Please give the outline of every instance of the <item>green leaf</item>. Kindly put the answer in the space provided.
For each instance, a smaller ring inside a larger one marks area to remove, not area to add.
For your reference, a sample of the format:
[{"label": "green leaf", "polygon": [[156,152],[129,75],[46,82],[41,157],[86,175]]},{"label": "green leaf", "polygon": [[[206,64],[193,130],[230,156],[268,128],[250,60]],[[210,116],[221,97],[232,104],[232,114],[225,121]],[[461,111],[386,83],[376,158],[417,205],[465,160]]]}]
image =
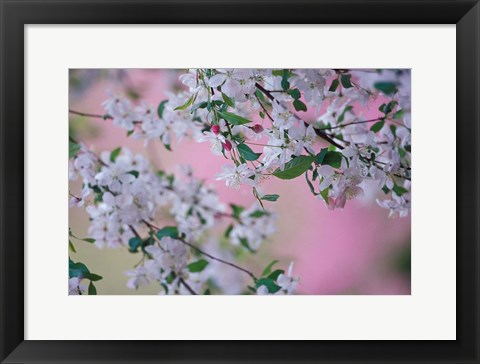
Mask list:
[{"label": "green leaf", "polygon": [[315,163],[318,164],[322,164],[325,157],[328,152],[328,148],[323,148],[315,157]]},{"label": "green leaf", "polygon": [[230,112],[222,112],[218,111],[217,113],[224,119],[228,122],[233,125],[241,125],[246,124],[251,122],[252,121],[245,118]]},{"label": "green leaf", "polygon": [[95,243],[95,239],[91,238],[85,238],[80,240],[87,242],[91,244]]},{"label": "green leaf", "polygon": [[168,275],[170,276],[165,277],[167,278],[165,279],[168,284],[171,284],[175,278],[176,276],[174,272],[172,272]]},{"label": "green leaf", "polygon": [[[234,134],[236,135],[231,135],[231,140],[236,142],[237,144],[241,144],[245,141],[245,137],[243,135],[239,134]],[[228,136],[228,133],[224,133],[224,136]]]},{"label": "green leaf", "polygon": [[139,172],[135,170],[131,170],[133,171],[129,171],[128,174],[130,174],[134,176],[136,178],[138,178],[139,174]]},{"label": "green leaf", "polygon": [[284,170],[277,169],[273,174],[276,177],[282,179],[292,179],[297,177],[304,173],[311,165],[314,160],[313,156],[303,156],[303,155],[293,159],[285,164]]},{"label": "green leaf", "polygon": [[379,107],[379,111],[383,112],[385,114],[389,114],[398,103],[397,102],[393,100],[394,101],[391,101],[387,104],[383,104]]},{"label": "green leaf", "polygon": [[153,236],[150,236],[144,240],[141,246],[142,251],[146,254],[145,247],[152,245],[154,245],[156,241],[155,240]]},{"label": "green leaf", "polygon": [[74,142],[71,140],[69,140],[69,159],[74,158],[80,149],[80,145],[78,143]]},{"label": "green leaf", "polygon": [[339,81],[338,79],[334,79],[332,82],[330,87],[328,91],[333,92],[335,92],[339,85]]},{"label": "green leaf", "polygon": [[300,99],[301,97],[301,93],[297,88],[295,89],[290,90],[289,89],[288,94],[291,96],[295,99]]},{"label": "green leaf", "polygon": [[380,131],[383,127],[385,123],[385,121],[383,120],[381,120],[372,125],[370,129],[371,131],[375,132],[375,133]]},{"label": "green leaf", "polygon": [[305,177],[308,185],[312,194],[314,195],[318,195],[317,194],[315,191],[314,187],[312,183],[309,179],[308,175],[308,171],[305,172]]},{"label": "green leaf", "polygon": [[231,209],[232,207],[233,216],[238,219],[239,217],[240,219],[240,215],[244,210],[245,208],[241,206],[233,204],[230,204]]},{"label": "green leaf", "polygon": [[222,97],[225,103],[229,106],[233,108],[234,106],[235,108],[235,103],[234,99],[230,98],[230,97],[223,93],[222,92]]},{"label": "green leaf", "polygon": [[76,252],[75,248],[72,242],[71,241],[70,239],[69,241],[69,250],[73,252],[73,253],[77,253]]},{"label": "green leaf", "polygon": [[131,237],[133,238],[129,239],[128,246],[129,244],[129,251],[133,253],[138,251],[138,248],[142,245],[143,241],[141,238],[137,237]]},{"label": "green leaf", "polygon": [[119,147],[115,149],[111,152],[110,156],[110,160],[111,162],[115,162],[116,158],[118,157],[121,152],[121,147]]},{"label": "green leaf", "polygon": [[97,291],[96,288],[92,282],[91,280],[90,283],[88,287],[88,295],[97,295]]},{"label": "green leaf", "polygon": [[249,214],[249,217],[255,218],[259,218],[269,214],[267,212],[260,210],[256,210],[258,211],[255,211]]},{"label": "green leaf", "polygon": [[260,278],[256,283],[256,288],[258,288],[263,285],[266,286],[269,292],[270,293],[274,293],[278,292],[281,288],[271,279],[267,278]]},{"label": "green leaf", "polygon": [[401,119],[403,117],[404,113],[405,113],[403,109],[401,109],[397,111],[393,114],[393,119]]},{"label": "green leaf", "polygon": [[[329,165],[335,168],[340,168],[341,165],[342,155],[340,152],[332,151],[328,151],[327,149],[327,151],[320,162],[320,164],[325,165]],[[320,156],[319,158],[315,158],[320,161]]]},{"label": "green leaf", "polygon": [[392,124],[391,123],[390,128],[391,130],[393,135],[396,137],[396,126]]},{"label": "green leaf", "polygon": [[85,264],[79,262],[75,263],[70,259],[69,262],[69,278],[78,277],[83,278],[86,274],[90,273],[88,269],[85,265]]},{"label": "green leaf", "polygon": [[280,196],[277,194],[266,194],[268,195],[263,195],[261,198],[261,200],[264,200],[268,201],[273,202],[277,201]]},{"label": "green leaf", "polygon": [[87,273],[84,277],[86,279],[88,279],[92,281],[98,281],[102,279],[103,279],[103,277],[99,275],[91,273]]},{"label": "green leaf", "polygon": [[399,196],[402,196],[403,194],[408,192],[408,190],[401,186],[395,185],[394,186],[392,190]]},{"label": "green leaf", "polygon": [[341,80],[342,86],[347,89],[353,87],[353,84],[351,82],[351,75],[347,74],[341,74],[340,78]]},{"label": "green leaf", "polygon": [[210,289],[207,288],[204,292],[203,294],[206,295],[211,295],[211,293]]},{"label": "green leaf", "polygon": [[280,274],[284,274],[284,270],[281,270],[279,269],[269,274],[267,278],[274,280],[274,281],[277,280],[277,279]]},{"label": "green leaf", "polygon": [[338,122],[337,120],[338,123],[344,122],[343,121],[347,112],[351,111],[353,108],[353,106],[349,105],[347,106],[346,106],[341,114],[338,118]]},{"label": "green leaf", "polygon": [[261,275],[262,276],[266,276],[270,274],[271,272],[272,267],[277,263],[278,263],[278,260],[273,260],[273,261],[269,263],[265,269],[263,271]]},{"label": "green leaf", "polygon": [[195,273],[203,271],[205,267],[209,264],[205,259],[201,259],[197,261],[189,264],[187,266],[190,272]]},{"label": "green leaf", "polygon": [[250,253],[255,253],[255,252],[250,246],[247,239],[245,238],[240,238],[240,242],[242,246],[246,248]]},{"label": "green leaf", "polygon": [[290,73],[288,69],[284,69],[282,75],[281,86],[283,90],[288,90],[290,86],[290,84],[288,81],[288,79],[290,75]]},{"label": "green leaf", "polygon": [[164,100],[162,101],[161,101],[157,109],[157,113],[159,118],[162,119],[164,110],[165,108],[166,102],[167,104],[168,100]]},{"label": "green leaf", "polygon": [[396,105],[397,107],[398,103],[398,102],[394,100],[393,100],[388,103],[387,108],[388,112],[392,112]]},{"label": "green leaf", "polygon": [[233,229],[233,224],[230,224],[225,231],[224,235],[227,239],[229,237],[231,232]]},{"label": "green leaf", "polygon": [[191,112],[192,113],[194,113],[198,108],[202,109],[206,108],[209,104],[209,102],[205,101],[200,103],[199,103],[193,106],[192,105]]},{"label": "green leaf", "polygon": [[244,144],[240,144],[236,146],[240,154],[245,160],[250,161],[254,161],[258,159],[261,155],[263,153],[255,153],[248,145]]},{"label": "green leaf", "polygon": [[187,101],[186,103],[182,105],[177,107],[174,109],[175,111],[180,110],[184,110],[190,106],[193,102],[194,98],[193,94]]},{"label": "green leaf", "polygon": [[140,98],[140,94],[134,89],[132,88],[128,88],[127,91],[127,96],[132,99],[135,100],[139,99]]},{"label": "green leaf", "polygon": [[295,101],[294,99],[293,105],[296,111],[307,111],[307,106],[301,101],[297,99]]},{"label": "green leaf", "polygon": [[397,87],[395,83],[391,82],[378,82],[374,84],[374,87],[382,92],[387,95],[389,95],[393,94],[397,91]]},{"label": "green leaf", "polygon": [[170,237],[175,239],[179,236],[177,227],[175,226],[168,226],[161,229],[156,232],[156,237],[157,235],[158,239],[162,239],[164,237]]},{"label": "green leaf", "polygon": [[261,90],[256,90],[255,93],[255,95],[259,98],[262,103],[263,101],[264,103],[265,99],[263,92],[259,91]]},{"label": "green leaf", "polygon": [[328,197],[329,187],[326,188],[322,191],[320,191],[320,194],[328,206],[329,202]]}]

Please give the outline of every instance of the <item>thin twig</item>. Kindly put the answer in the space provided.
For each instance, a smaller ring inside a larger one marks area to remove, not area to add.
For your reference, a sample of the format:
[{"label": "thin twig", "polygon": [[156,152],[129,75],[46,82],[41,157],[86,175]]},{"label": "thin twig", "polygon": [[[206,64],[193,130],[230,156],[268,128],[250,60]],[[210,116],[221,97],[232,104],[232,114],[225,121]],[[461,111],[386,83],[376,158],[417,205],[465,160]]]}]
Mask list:
[{"label": "thin twig", "polygon": [[141,237],[134,227],[131,225],[129,225],[129,227],[130,229],[137,238],[141,239]]},{"label": "thin twig", "polygon": [[100,118],[105,120],[106,119],[113,119],[110,115],[106,114],[105,115],[86,113],[77,111],[70,109],[69,108],[69,113],[81,116],[87,117]]},{"label": "thin twig", "polygon": [[[188,242],[182,238],[178,237],[177,240],[183,243],[199,253],[208,257],[211,259],[230,266],[239,270],[242,271],[247,274],[255,280],[256,280],[256,278],[254,274],[248,270],[239,266],[235,264],[216,257],[204,251],[192,244]],[[145,220],[142,220],[146,225],[157,230],[160,230],[160,228]]]},{"label": "thin twig", "polygon": [[[322,131],[322,130],[317,128],[313,128],[317,136],[318,136],[343,151],[344,147],[336,142]],[[267,91],[264,87],[257,83],[255,83],[255,87],[263,93],[272,101],[274,101],[280,104],[278,100],[277,101],[268,89]],[[304,122],[305,126],[310,126],[310,125],[297,115],[294,112],[293,115],[296,119]]]},{"label": "thin twig", "polygon": [[252,279],[256,280],[256,278],[254,274],[246,269],[243,268],[233,263],[224,260],[220,258],[215,257],[210,254],[203,251],[194,245],[186,241],[182,238],[177,238],[177,239],[191,248],[204,255],[214,260],[230,266],[235,268],[249,275]]},{"label": "thin twig", "polygon": [[268,147],[272,147],[285,148],[284,146],[280,146],[265,144],[256,143],[252,142],[244,142],[244,144],[260,146]]},{"label": "thin twig", "polygon": [[268,111],[263,104],[257,94],[255,94],[255,96],[257,100],[262,108],[264,112],[273,124],[273,120],[274,121],[272,117],[269,113]]},{"label": "thin twig", "polygon": [[181,283],[185,286],[190,293],[190,294],[194,295],[198,295],[185,281],[183,278],[180,278],[179,281]]},{"label": "thin twig", "polygon": [[361,124],[371,122],[377,121],[384,120],[384,117],[380,117],[380,118],[373,119],[351,122],[348,123],[335,126],[321,128],[318,130],[330,130],[345,127],[351,125]]}]

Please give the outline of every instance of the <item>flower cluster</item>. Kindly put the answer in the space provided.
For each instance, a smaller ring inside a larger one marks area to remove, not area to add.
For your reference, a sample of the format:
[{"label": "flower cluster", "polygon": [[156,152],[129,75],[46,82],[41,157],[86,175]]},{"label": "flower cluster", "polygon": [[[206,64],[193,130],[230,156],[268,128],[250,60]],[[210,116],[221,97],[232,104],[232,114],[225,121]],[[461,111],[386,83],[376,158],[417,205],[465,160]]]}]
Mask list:
[{"label": "flower cluster", "polygon": [[198,137],[201,133],[201,129],[202,123],[192,119],[190,112],[178,107],[184,104],[188,98],[188,94],[184,93],[174,94],[169,94],[169,101],[163,101],[158,107],[144,102],[136,107],[128,98],[108,92],[109,98],[102,103],[106,113],[103,118],[113,120],[113,124],[127,130],[128,134],[137,139],[144,139],[148,141],[160,138],[163,144],[169,149],[173,136],[180,140],[187,136]]},{"label": "flower cluster", "polygon": [[[258,203],[247,209],[237,205],[231,205],[232,213],[227,212],[227,206],[220,201],[215,191],[201,180],[195,178],[190,167],[182,167],[178,176],[160,171],[155,172],[145,157],[139,154],[134,156],[129,150],[118,148],[111,152],[103,152],[98,156],[83,145],[70,141],[72,155],[69,173],[71,180],[81,177],[83,183],[80,197],[71,193],[71,206],[85,207],[90,219],[87,239],[80,239],[94,244],[99,248],[112,248],[127,247],[131,253],[141,252],[143,256],[139,265],[125,273],[129,278],[127,286],[133,289],[157,281],[163,288],[162,293],[173,294],[195,294],[205,291],[212,274],[224,275],[223,271],[237,265],[228,264],[204,271],[210,262],[199,257],[203,254],[219,263],[224,261],[205,252],[191,242],[198,243],[224,219],[231,219],[226,236],[232,245],[254,253],[259,247],[261,242],[275,233],[275,214],[265,210]],[[86,288],[80,283],[82,279],[91,275],[83,264],[71,262],[74,266],[68,292],[82,294]],[[173,219],[176,226],[156,227],[157,220]],[[74,264],[80,264],[81,271]],[[243,271],[254,277],[249,271]],[[70,232],[71,237],[78,238]]]},{"label": "flower cluster", "polygon": [[[265,178],[272,176],[283,179],[293,179],[305,173],[308,185],[313,194],[323,201],[329,209],[343,208],[348,200],[362,195],[365,189],[375,185],[385,196],[378,199],[378,205],[390,210],[390,216],[407,216],[410,208],[411,152],[411,139],[410,72],[406,70],[286,69],[269,70],[263,69],[192,69],[179,77],[186,89],[156,106],[142,104],[136,108],[127,99],[113,95],[104,102],[106,116],[135,136],[149,140],[159,137],[169,149],[173,133],[178,140],[188,135],[198,142],[209,142],[212,153],[232,160],[217,174],[217,179],[224,180],[227,186],[237,189],[246,184],[256,190]],[[378,109],[374,118],[366,119],[363,115]]]},{"label": "flower cluster", "polygon": [[[185,279],[189,279],[189,274],[187,266],[189,258],[189,251],[188,247],[178,240],[172,238],[167,236],[160,239],[156,245],[152,245],[145,247],[145,251],[152,258],[146,260],[143,265],[138,266],[134,269],[126,272],[126,275],[130,277],[127,286],[132,289],[136,289],[141,285],[147,285],[154,281],[159,281],[165,289],[165,293],[175,293],[182,288],[181,282]],[[182,286],[187,288],[187,282]]]},{"label": "flower cluster", "polygon": [[[235,245],[242,245],[246,246],[251,250],[256,251],[259,247],[262,241],[263,241],[276,232],[276,214],[263,210],[257,202],[249,208],[240,212],[237,218],[238,223],[233,227],[229,233],[230,241]],[[237,208],[237,214],[239,211],[237,206]]]}]

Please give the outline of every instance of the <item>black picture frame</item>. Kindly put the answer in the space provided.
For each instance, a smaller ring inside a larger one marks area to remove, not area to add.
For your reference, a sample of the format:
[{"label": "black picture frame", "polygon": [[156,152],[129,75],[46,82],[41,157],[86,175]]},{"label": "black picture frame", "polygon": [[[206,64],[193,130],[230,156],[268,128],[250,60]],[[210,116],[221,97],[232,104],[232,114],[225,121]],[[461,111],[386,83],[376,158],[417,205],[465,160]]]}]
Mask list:
[{"label": "black picture frame", "polygon": [[[184,0],[170,1],[47,0],[43,1],[21,0],[0,0],[1,34],[0,163],[0,240],[1,270],[0,361],[4,363],[183,362],[272,363],[277,362],[408,363],[479,363],[479,205],[480,45],[480,5],[477,0],[412,0],[398,1],[378,0],[256,1]],[[176,23],[191,24],[223,23],[251,24],[456,24],[457,97],[456,140],[457,166],[457,234],[457,341],[172,341],[24,341],[24,204],[26,200],[24,193],[24,178],[33,178],[24,173],[24,34],[25,24],[172,24]]]}]

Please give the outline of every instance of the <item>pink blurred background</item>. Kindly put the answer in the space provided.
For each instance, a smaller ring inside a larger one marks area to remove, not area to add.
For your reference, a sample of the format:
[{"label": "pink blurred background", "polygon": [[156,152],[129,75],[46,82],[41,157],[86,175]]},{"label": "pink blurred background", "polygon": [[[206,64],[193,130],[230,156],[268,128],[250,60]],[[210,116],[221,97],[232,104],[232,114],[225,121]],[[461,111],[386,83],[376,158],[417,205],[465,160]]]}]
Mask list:
[{"label": "pink blurred background", "polygon": [[[294,274],[302,277],[298,289],[298,294],[410,294],[410,217],[389,219],[387,211],[377,206],[374,195],[367,193],[362,200],[349,201],[344,210],[329,211],[321,200],[314,199],[303,177],[286,181],[273,178],[265,182],[263,192],[279,194],[281,199],[268,206],[279,214],[278,232],[271,240],[264,243],[257,254],[252,256],[253,264],[259,271],[273,259],[279,259],[282,266],[287,267],[290,261],[294,261]],[[172,144],[173,152],[169,152],[158,142],[151,143],[145,148],[143,140],[128,139],[124,130],[114,126],[108,121],[70,116],[70,132],[75,138],[84,142],[96,151],[111,150],[119,146],[126,147],[135,152],[147,155],[156,167],[171,172],[179,165],[191,164],[198,177],[205,178],[218,192],[222,201],[242,204],[248,206],[255,200],[247,188],[236,191],[226,187],[222,181],[216,181],[214,177],[226,160],[211,154],[208,143],[198,143],[188,140]],[[82,112],[104,114],[101,102],[107,98],[106,90],[122,93],[134,98],[138,97],[156,105],[167,97],[165,92],[183,87],[177,80],[182,70],[132,70],[70,70],[70,108]],[[77,260],[83,259],[87,265],[90,258],[100,271],[107,264],[115,264],[115,259],[106,252],[97,253],[94,246],[82,246],[78,251]],[[78,209],[70,209],[70,225],[78,236],[86,236],[88,224],[86,213]],[[127,279],[122,275],[115,284],[100,281],[98,287],[101,294],[125,294],[123,288]],[[79,190],[78,182],[73,182],[70,189]],[[130,269],[129,260],[122,269]],[[122,254],[128,255],[126,249]]]}]

